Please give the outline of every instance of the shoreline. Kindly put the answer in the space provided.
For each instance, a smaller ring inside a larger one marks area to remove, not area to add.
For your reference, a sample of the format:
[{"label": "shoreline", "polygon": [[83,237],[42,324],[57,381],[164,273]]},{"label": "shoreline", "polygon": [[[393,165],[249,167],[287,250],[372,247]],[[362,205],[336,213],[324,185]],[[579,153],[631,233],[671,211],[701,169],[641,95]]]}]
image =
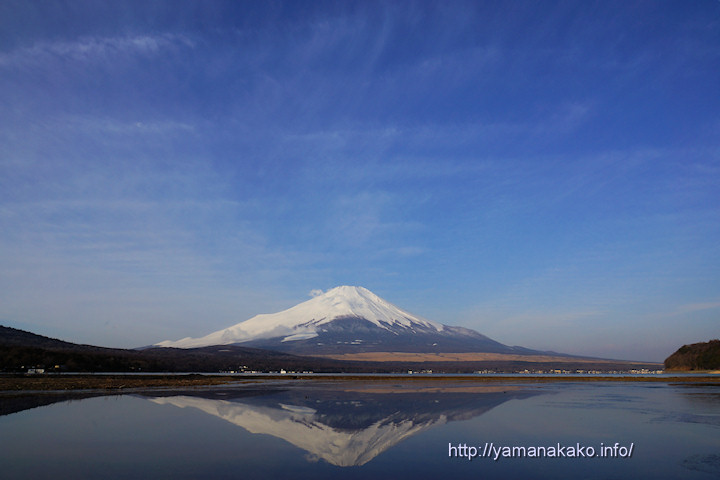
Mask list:
[{"label": "shoreline", "polygon": [[0,393],[27,394],[49,392],[91,390],[121,392],[125,390],[144,389],[159,389],[220,386],[237,387],[274,383],[279,381],[290,382],[297,385],[323,382],[332,384],[343,383],[359,383],[366,384],[391,382],[418,386],[425,385],[456,383],[462,384],[513,383],[562,383],[595,382],[650,382],[695,384],[700,383],[720,385],[720,376],[707,373],[700,373],[696,375],[672,375],[666,376],[644,375],[605,375],[601,374],[584,376],[561,375],[543,376],[530,374],[516,375],[443,375],[439,374],[423,375],[382,375],[324,374],[301,375],[287,374],[235,375],[197,374],[150,374],[134,375],[112,374],[14,375],[10,374],[0,375]]}]

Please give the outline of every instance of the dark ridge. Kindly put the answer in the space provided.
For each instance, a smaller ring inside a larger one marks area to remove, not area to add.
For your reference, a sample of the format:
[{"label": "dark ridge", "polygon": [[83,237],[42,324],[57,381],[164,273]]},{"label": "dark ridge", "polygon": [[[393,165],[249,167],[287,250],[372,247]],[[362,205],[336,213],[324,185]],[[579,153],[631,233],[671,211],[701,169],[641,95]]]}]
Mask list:
[{"label": "dark ridge", "polygon": [[31,368],[41,368],[48,372],[204,372],[235,371],[243,369],[265,371],[285,369],[302,371],[321,368],[338,372],[347,362],[302,357],[280,352],[237,346],[219,346],[191,349],[161,348],[157,347],[140,350],[106,348],[88,345],[81,345],[59,340],[0,325],[0,372],[24,372]]}]

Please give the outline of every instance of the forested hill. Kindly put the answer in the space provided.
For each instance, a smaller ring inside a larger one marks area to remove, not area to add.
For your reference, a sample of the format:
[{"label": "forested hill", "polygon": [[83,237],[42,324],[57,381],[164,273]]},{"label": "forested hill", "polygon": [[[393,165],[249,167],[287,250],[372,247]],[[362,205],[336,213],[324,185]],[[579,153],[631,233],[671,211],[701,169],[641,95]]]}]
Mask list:
[{"label": "forested hill", "polygon": [[720,370],[720,340],[715,339],[708,342],[698,343],[683,346],[670,356],[664,362],[666,370],[679,370],[683,371],[706,370]]},{"label": "forested hill", "polygon": [[21,346],[28,347],[51,348],[60,348],[83,347],[79,345],[55,339],[25,331],[0,325],[0,345],[7,346]]}]

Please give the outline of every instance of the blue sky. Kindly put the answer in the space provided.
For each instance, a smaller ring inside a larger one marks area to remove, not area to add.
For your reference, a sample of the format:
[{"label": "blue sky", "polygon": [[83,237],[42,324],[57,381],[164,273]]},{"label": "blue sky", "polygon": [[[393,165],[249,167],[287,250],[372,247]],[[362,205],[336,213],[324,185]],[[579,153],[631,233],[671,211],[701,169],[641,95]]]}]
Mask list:
[{"label": "blue sky", "polygon": [[681,345],[720,336],[720,1],[586,2],[0,2],[0,323],[72,341],[126,347],[206,334],[259,314],[279,311],[308,299],[310,290],[360,284],[401,307],[435,321],[473,328],[506,344],[612,358],[662,360]]}]

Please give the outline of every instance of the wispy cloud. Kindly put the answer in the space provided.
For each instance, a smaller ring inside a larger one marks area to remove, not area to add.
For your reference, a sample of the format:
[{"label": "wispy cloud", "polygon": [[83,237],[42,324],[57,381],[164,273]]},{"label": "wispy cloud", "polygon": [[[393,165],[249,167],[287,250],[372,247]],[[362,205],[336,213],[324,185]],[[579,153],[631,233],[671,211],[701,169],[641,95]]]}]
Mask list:
[{"label": "wispy cloud", "polygon": [[193,48],[196,44],[190,37],[182,35],[165,33],[160,35],[143,35],[112,37],[85,37],[69,41],[38,41],[32,46],[18,48],[8,52],[0,53],[0,68],[31,66],[37,66],[60,60],[82,63],[109,62],[122,57],[134,55],[145,56],[156,56],[169,49],[184,48]]},{"label": "wispy cloud", "polygon": [[73,131],[92,135],[105,134],[131,135],[144,134],[155,135],[159,134],[174,133],[186,134],[194,131],[195,127],[191,124],[176,120],[166,119],[139,119],[135,121],[128,121],[120,120],[109,117],[83,116],[76,115],[72,116],[65,116],[55,119],[55,124],[47,128],[57,131]]},{"label": "wispy cloud", "polygon": [[653,318],[687,317],[693,314],[710,310],[715,310],[720,309],[720,302],[712,301],[706,302],[698,302],[679,305],[670,311],[662,312],[664,313],[657,313],[652,315]]}]

